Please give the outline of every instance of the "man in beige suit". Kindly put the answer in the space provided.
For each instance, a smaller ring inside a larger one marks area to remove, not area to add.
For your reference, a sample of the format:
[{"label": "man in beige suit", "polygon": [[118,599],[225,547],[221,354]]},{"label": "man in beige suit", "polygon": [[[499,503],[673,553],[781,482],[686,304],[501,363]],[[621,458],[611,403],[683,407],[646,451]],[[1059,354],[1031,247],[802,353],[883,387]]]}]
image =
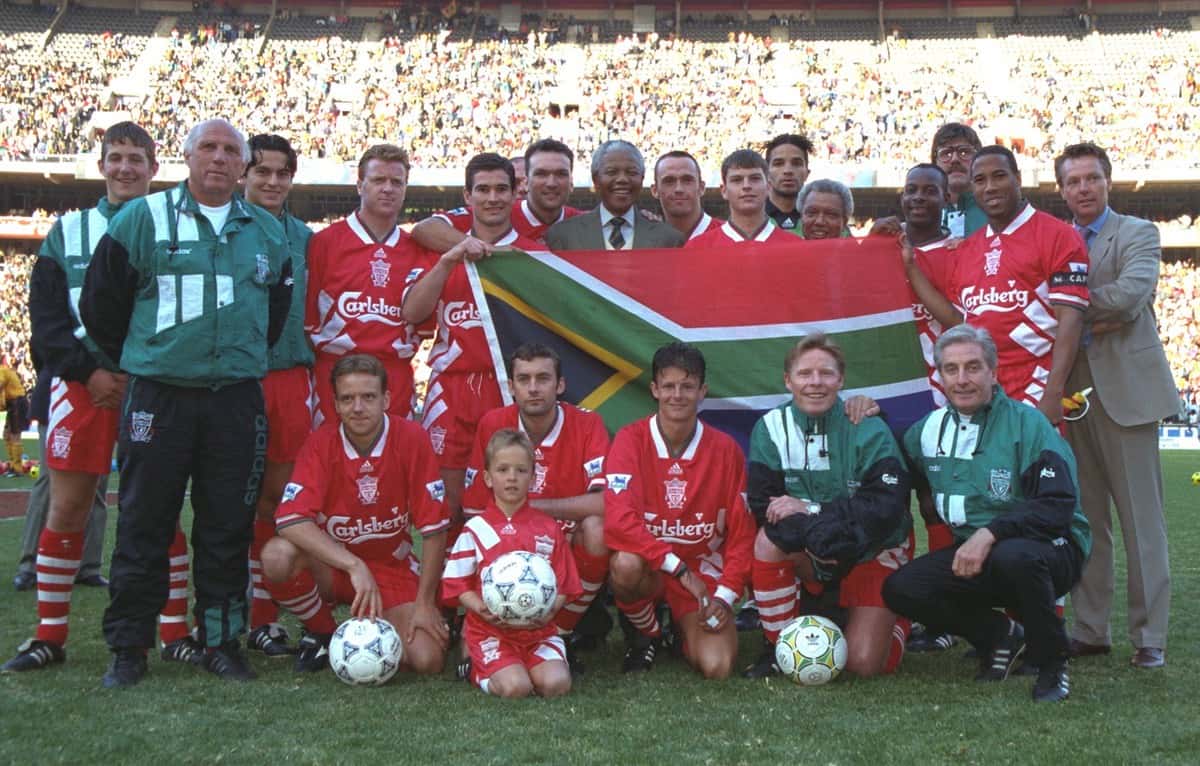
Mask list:
[{"label": "man in beige suit", "polygon": [[1054,163],[1059,189],[1090,252],[1089,305],[1085,315],[1086,330],[1068,382],[1068,393],[1092,387],[1089,410],[1081,420],[1069,424],[1066,435],[1077,457],[1083,509],[1091,525],[1094,541],[1091,557],[1071,597],[1076,617],[1070,651],[1077,657],[1111,652],[1110,613],[1115,590],[1110,499],[1116,506],[1128,562],[1128,632],[1135,651],[1130,664],[1141,669],[1163,666],[1167,632],[1170,595],[1167,541],[1163,507],[1163,487],[1158,445],[1158,421],[1178,410],[1178,395],[1157,330],[1153,304],[1161,257],[1159,234],[1151,222],[1113,212],[1108,206],[1112,166],[1103,148],[1085,142],[1067,147]]},{"label": "man in beige suit", "polygon": [[649,220],[639,213],[636,205],[644,180],[644,159],[637,148],[625,141],[611,140],[600,145],[593,154],[591,172],[594,186],[601,203],[591,211],[556,223],[546,232],[545,241],[550,250],[619,250],[680,247],[685,239],[675,228],[667,224]]}]

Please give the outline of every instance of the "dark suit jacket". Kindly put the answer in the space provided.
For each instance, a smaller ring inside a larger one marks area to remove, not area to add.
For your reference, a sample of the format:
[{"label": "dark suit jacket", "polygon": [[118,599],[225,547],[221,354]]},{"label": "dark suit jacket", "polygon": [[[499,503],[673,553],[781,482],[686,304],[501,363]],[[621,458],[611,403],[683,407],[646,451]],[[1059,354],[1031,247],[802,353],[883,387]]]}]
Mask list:
[{"label": "dark suit jacket", "polygon": [[1112,211],[1101,230],[1089,245],[1089,304],[1084,322],[1113,321],[1122,323],[1120,329],[1093,337],[1092,342],[1078,353],[1086,354],[1096,391],[1105,409],[1117,424],[1127,427],[1153,423],[1177,412],[1179,404],[1178,394],[1159,335],[1153,310],[1153,300],[1159,274],[1161,251],[1158,230],[1151,222]]},{"label": "dark suit jacket", "polygon": [[[553,250],[605,250],[605,237],[600,221],[600,207],[588,212],[556,223],[547,230],[545,240],[547,247]],[[634,206],[630,211],[632,215],[634,231],[632,248],[636,249],[681,247],[685,241],[685,237],[669,224],[650,221],[643,217]]]}]

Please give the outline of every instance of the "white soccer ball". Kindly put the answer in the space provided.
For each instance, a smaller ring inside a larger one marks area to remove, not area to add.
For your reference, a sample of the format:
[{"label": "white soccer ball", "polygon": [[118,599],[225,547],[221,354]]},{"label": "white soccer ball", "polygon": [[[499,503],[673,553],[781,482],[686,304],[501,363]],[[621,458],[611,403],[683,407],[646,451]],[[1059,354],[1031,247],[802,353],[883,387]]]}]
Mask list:
[{"label": "white soccer ball", "polygon": [[342,623],[333,634],[329,647],[329,660],[331,668],[339,679],[348,684],[362,686],[375,686],[384,684],[397,672],[403,655],[401,638],[397,631],[388,621],[381,619],[372,620],[359,618],[353,618]]},{"label": "white soccer ball", "polygon": [[776,661],[782,673],[800,685],[815,686],[824,684],[835,678],[845,667],[848,649],[842,630],[832,621],[821,616],[809,615],[797,618],[784,627],[779,636],[775,650]]},{"label": "white soccer ball", "polygon": [[549,562],[542,556],[524,551],[514,551],[502,555],[484,569],[481,574],[482,598],[489,611],[500,619],[504,624],[515,627],[528,627],[543,620],[552,608],[557,595],[557,578]]}]

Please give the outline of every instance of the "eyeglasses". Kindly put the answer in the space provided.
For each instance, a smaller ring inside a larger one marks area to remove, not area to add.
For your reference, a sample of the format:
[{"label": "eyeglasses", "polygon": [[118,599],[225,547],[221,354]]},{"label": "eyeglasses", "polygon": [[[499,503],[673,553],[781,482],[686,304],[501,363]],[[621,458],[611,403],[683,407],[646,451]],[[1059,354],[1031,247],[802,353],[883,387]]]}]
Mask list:
[{"label": "eyeglasses", "polygon": [[949,146],[941,148],[937,151],[937,157],[941,160],[947,161],[955,157],[961,160],[967,160],[974,156],[978,150],[972,146]]}]

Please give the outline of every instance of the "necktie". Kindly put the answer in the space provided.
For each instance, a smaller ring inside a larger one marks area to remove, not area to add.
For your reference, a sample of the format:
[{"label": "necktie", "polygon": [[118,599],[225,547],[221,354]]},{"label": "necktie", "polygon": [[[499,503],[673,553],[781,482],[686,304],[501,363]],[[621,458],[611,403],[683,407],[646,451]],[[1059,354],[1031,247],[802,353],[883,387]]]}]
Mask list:
[{"label": "necktie", "polygon": [[625,239],[622,233],[622,228],[625,224],[625,218],[617,216],[609,220],[609,224],[612,228],[612,232],[608,240],[613,249],[618,250],[623,249],[625,243]]},{"label": "necktie", "polygon": [[1095,236],[1095,232],[1089,227],[1076,227],[1083,240],[1086,248],[1090,249],[1090,245]]}]

